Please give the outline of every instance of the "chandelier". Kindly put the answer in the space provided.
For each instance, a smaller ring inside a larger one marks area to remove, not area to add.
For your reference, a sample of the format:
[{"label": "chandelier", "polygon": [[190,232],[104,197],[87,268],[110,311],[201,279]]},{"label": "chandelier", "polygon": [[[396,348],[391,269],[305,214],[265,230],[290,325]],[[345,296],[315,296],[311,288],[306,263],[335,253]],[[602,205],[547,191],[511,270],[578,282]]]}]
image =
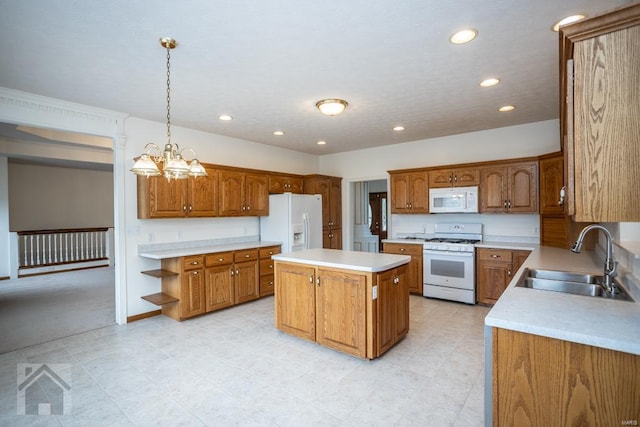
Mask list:
[{"label": "chandelier", "polygon": [[[184,179],[188,177],[208,176],[206,170],[198,161],[196,152],[192,149],[187,147],[180,149],[179,145],[171,143],[170,99],[170,50],[177,46],[177,41],[169,37],[161,37],[160,43],[167,51],[167,141],[162,150],[157,144],[153,143],[146,144],[143,152],[135,162],[131,170],[134,174],[142,176],[155,176],[164,175],[168,180],[175,179]],[[183,152],[190,152],[193,157],[189,164],[183,157]]]}]

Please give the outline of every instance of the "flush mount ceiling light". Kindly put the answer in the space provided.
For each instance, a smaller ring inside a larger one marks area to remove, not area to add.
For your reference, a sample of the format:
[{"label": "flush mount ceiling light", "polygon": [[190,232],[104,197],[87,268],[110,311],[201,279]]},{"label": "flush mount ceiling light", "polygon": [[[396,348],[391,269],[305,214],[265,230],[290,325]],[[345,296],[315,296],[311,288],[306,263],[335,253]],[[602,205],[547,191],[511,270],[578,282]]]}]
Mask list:
[{"label": "flush mount ceiling light", "polygon": [[511,105],[506,105],[499,108],[498,111],[502,112],[506,112],[513,111],[515,108],[515,106]]},{"label": "flush mount ceiling light", "polygon": [[[144,151],[135,162],[131,172],[140,176],[155,176],[164,175],[168,180],[173,179],[183,179],[190,177],[207,176],[207,172],[197,159],[197,155],[193,149],[187,147],[180,149],[178,145],[171,143],[170,98],[170,50],[177,46],[177,41],[169,37],[161,37],[160,44],[167,50],[167,94],[166,98],[167,102],[167,141],[162,151],[156,143],[149,143],[145,145]],[[186,151],[192,152],[193,158],[189,164],[184,160],[182,153]],[[156,152],[156,155],[151,155],[152,150]],[[162,172],[158,166],[162,166]]]},{"label": "flush mount ceiling light", "polygon": [[467,43],[473,40],[477,35],[478,31],[472,28],[468,28],[470,29],[465,29],[457,32],[452,35],[449,39],[451,43],[456,44],[462,44]]},{"label": "flush mount ceiling light", "polygon": [[577,15],[572,15],[564,18],[559,21],[553,25],[552,29],[554,30],[552,31],[558,32],[560,27],[566,25],[573,23],[585,18],[585,15],[579,14],[575,14]]},{"label": "flush mount ceiling light", "polygon": [[333,116],[340,114],[344,111],[348,104],[345,100],[339,99],[324,99],[317,102],[316,106],[322,113],[326,115]]},{"label": "flush mount ceiling light", "polygon": [[499,82],[500,84],[500,79],[496,78],[490,78],[483,80],[480,84],[481,87],[489,87],[497,85]]}]

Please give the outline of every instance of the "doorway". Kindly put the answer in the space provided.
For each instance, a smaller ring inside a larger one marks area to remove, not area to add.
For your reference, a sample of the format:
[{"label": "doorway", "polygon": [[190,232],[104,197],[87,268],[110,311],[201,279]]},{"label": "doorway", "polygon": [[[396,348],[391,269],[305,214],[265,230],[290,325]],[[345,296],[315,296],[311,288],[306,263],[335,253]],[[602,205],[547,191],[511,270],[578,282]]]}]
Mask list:
[{"label": "doorway", "polygon": [[387,191],[383,192],[369,192],[369,216],[368,223],[372,235],[378,235],[378,247],[382,249],[382,240],[387,239]]}]

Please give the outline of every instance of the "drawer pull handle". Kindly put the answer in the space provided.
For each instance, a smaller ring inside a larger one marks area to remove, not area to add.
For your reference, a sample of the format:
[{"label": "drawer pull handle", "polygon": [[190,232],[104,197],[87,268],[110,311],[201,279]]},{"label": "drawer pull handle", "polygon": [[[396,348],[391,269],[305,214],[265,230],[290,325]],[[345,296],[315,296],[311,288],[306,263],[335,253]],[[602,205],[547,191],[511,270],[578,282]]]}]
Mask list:
[{"label": "drawer pull handle", "polygon": [[194,261],[189,264],[193,265],[198,265],[198,261]]},{"label": "drawer pull handle", "polygon": [[246,258],[250,258],[250,254],[246,254],[245,257]]},{"label": "drawer pull handle", "polygon": [[491,257],[494,258],[501,258],[501,256],[494,254],[492,254]]},{"label": "drawer pull handle", "polygon": [[219,258],[218,260],[219,262],[223,262],[224,260],[224,258]]}]

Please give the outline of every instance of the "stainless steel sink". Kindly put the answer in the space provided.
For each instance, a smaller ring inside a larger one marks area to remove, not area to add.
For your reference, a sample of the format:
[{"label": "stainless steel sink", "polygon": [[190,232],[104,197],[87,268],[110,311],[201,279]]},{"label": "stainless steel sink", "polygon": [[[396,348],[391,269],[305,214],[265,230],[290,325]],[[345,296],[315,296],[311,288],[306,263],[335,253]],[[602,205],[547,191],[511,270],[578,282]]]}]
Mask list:
[{"label": "stainless steel sink", "polygon": [[617,288],[620,292],[614,295],[610,293],[601,285],[603,280],[602,276],[562,271],[531,269],[526,269],[516,286],[526,288],[558,292],[597,297],[625,301],[634,301],[616,279]]}]

